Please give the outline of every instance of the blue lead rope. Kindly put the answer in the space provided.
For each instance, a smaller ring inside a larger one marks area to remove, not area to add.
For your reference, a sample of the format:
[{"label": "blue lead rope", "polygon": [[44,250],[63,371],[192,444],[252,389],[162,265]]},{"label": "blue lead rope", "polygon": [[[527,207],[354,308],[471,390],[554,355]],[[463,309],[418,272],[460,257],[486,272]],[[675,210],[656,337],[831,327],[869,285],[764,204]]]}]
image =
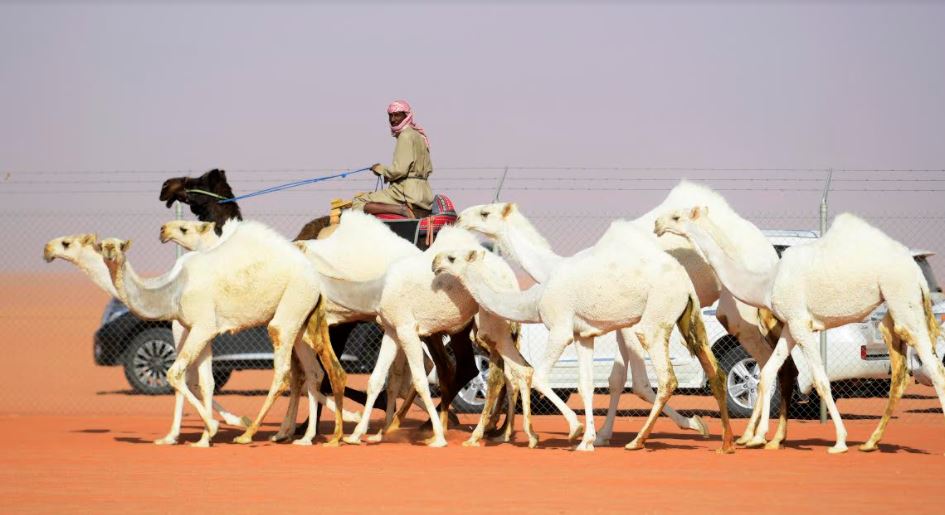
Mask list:
[{"label": "blue lead rope", "polygon": [[352,171],[348,171],[332,175],[319,177],[292,182],[268,188],[232,198],[221,200],[218,203],[222,204],[266,194],[300,186],[319,182],[335,178],[343,178],[358,173],[370,170],[372,168],[368,167]]}]

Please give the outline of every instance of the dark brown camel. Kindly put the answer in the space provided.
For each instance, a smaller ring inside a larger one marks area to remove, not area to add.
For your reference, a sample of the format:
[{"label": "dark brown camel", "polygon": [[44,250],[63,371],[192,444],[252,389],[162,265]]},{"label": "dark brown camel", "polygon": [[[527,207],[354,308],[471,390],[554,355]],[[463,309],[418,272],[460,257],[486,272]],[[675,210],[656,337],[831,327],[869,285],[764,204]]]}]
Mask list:
[{"label": "dark brown camel", "polygon": [[[220,235],[223,225],[230,219],[242,220],[242,215],[237,202],[220,203],[221,199],[234,198],[233,192],[227,181],[225,170],[213,169],[198,177],[176,177],[166,180],[162,186],[159,198],[168,208],[176,201],[189,205],[192,212],[199,220],[215,222],[215,231]],[[443,335],[435,335],[423,339],[430,350],[440,383],[441,402],[439,411],[446,411],[459,391],[479,373],[475,364],[473,346],[469,336],[473,322],[451,338],[451,345],[456,363],[455,367],[448,357],[443,346]],[[329,334],[336,357],[344,352],[346,342],[356,323],[331,325]],[[325,216],[308,222],[294,240],[317,239],[319,232],[330,224],[329,217]],[[366,393],[345,387],[345,396],[361,404],[366,403]],[[387,402],[386,395],[382,393],[375,403],[375,409],[386,409]],[[326,377],[320,389],[326,394],[330,387]]]}]

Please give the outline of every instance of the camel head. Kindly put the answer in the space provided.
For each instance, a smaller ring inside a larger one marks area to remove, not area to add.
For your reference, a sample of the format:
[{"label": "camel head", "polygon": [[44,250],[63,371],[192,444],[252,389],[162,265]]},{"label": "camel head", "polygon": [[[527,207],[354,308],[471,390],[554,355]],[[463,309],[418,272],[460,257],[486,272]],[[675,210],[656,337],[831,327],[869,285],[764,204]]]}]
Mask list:
[{"label": "camel head", "polygon": [[119,264],[124,261],[125,255],[131,244],[131,240],[123,240],[116,238],[107,238],[95,244],[95,250],[103,257],[106,262],[113,262]]},{"label": "camel head", "polygon": [[483,260],[485,256],[485,250],[481,250],[463,249],[465,250],[444,251],[436,255],[432,264],[432,271],[437,275],[445,274],[454,276],[461,277],[467,267]]},{"label": "camel head", "polygon": [[[220,204],[217,196],[230,199],[234,196],[231,188],[227,181],[225,170],[213,169],[198,177],[177,177],[168,179],[163,183],[159,197],[169,208],[175,201],[190,205],[192,213],[202,221],[212,221],[217,222],[216,233],[220,235],[225,221],[232,219],[242,220],[241,212],[236,202]],[[209,195],[200,192],[208,192],[214,195]]]},{"label": "camel head", "polygon": [[44,258],[46,262],[50,262],[57,258],[63,259],[74,264],[78,262],[80,253],[94,246],[98,239],[96,234],[92,233],[81,234],[61,237],[50,240],[45,244],[44,251]]},{"label": "camel head", "polygon": [[175,220],[166,223],[161,226],[160,239],[162,243],[173,241],[185,249],[191,251],[196,249],[201,246],[201,242],[205,242],[209,243],[209,239],[217,239],[214,232],[215,222],[207,222]]},{"label": "camel head", "polygon": [[491,204],[486,204],[470,207],[462,211],[456,222],[456,226],[480,233],[489,237],[497,237],[503,225],[507,223],[507,219],[514,213],[518,212],[518,206],[514,203],[495,203]]},{"label": "camel head", "polygon": [[689,228],[691,224],[701,220],[705,220],[708,215],[708,207],[704,206],[697,206],[687,209],[681,209],[672,211],[657,218],[655,224],[655,233],[659,236],[669,233],[685,237],[689,234]]}]

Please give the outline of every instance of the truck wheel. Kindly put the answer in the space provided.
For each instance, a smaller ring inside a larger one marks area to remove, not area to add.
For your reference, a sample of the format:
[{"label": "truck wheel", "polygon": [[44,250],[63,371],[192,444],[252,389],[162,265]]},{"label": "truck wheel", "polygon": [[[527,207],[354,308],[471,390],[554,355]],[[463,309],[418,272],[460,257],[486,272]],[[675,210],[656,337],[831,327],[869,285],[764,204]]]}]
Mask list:
[{"label": "truck wheel", "polygon": [[134,390],[145,395],[159,395],[171,393],[172,389],[167,380],[167,372],[176,358],[176,350],[174,345],[172,331],[168,328],[157,327],[144,330],[135,336],[124,353],[122,360],[126,379]]},{"label": "truck wheel", "polygon": [[[751,416],[758,393],[761,368],[741,345],[728,349],[719,359],[719,364],[726,374],[726,397],[730,416],[734,418],[746,418]],[[771,417],[778,417],[780,408],[779,403],[780,394],[777,381],[775,381],[770,414]]]}]

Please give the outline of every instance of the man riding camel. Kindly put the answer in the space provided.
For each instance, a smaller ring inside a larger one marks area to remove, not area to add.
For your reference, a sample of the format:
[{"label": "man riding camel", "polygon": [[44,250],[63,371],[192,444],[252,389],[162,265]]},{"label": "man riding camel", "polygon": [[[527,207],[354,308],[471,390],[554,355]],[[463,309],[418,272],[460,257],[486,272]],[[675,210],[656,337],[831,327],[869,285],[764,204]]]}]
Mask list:
[{"label": "man riding camel", "polygon": [[403,99],[391,103],[387,109],[392,136],[397,140],[391,165],[374,164],[371,168],[374,174],[383,177],[387,187],[376,192],[360,194],[352,199],[352,207],[370,214],[388,213],[401,215],[411,218],[420,218],[430,215],[434,195],[427,179],[433,170],[429,149],[429,141],[423,128],[415,123],[411,106]]}]

